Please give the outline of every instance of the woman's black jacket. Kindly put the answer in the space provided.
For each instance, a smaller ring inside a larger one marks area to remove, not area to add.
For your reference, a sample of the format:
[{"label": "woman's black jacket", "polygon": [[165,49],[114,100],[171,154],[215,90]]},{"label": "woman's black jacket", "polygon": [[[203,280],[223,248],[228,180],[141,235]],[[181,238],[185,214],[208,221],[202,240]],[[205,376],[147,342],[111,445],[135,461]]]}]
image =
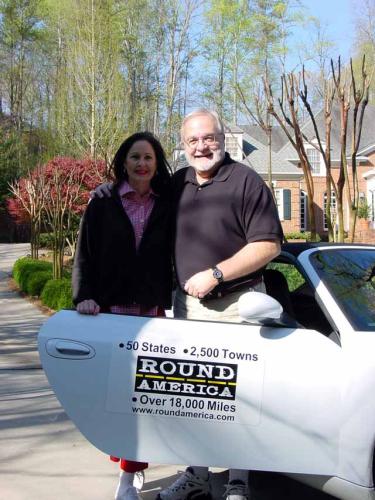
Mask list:
[{"label": "woman's black jacket", "polygon": [[120,197],[114,192],[111,198],[93,198],[88,205],[81,222],[72,276],[73,302],[76,304],[86,299],[94,299],[104,310],[112,305],[137,304],[167,308],[171,307],[172,277],[172,259],[171,204],[166,198],[157,196],[140,244],[136,251],[133,227],[123,208]]}]

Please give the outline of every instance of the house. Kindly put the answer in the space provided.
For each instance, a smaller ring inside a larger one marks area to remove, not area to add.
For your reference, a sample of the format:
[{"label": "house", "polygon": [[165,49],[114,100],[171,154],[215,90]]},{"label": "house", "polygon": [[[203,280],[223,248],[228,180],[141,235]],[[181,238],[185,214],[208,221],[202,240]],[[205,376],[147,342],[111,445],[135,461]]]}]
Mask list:
[{"label": "house", "polygon": [[[272,172],[272,181],[280,217],[285,233],[308,231],[307,200],[307,189],[297,153],[280,127],[274,126],[272,132],[271,144]],[[375,120],[375,106],[368,105],[365,112],[360,144],[357,156],[359,192],[364,206],[369,205],[368,219],[358,218],[356,228],[356,242],[375,242],[375,131],[373,127]],[[267,181],[269,176],[267,170],[269,151],[266,134],[261,127],[254,125],[234,126],[226,125],[226,149],[232,157],[243,162],[256,171]],[[313,146],[307,143],[306,150],[312,169],[314,181],[314,199],[317,230],[322,237],[327,235],[327,222],[325,216],[325,207],[327,202],[326,187],[326,171],[323,159],[319,151]],[[336,182],[339,176],[340,156],[340,111],[335,107],[333,114],[331,140],[332,175]],[[312,143],[316,142],[314,131],[311,121],[307,121],[302,129],[306,136]],[[318,128],[321,132],[321,139],[324,139],[324,117],[322,111],[316,117]],[[350,156],[352,123],[349,118],[347,154]],[[348,210],[344,209],[345,231],[349,228]],[[331,200],[332,213],[335,213],[336,200],[333,192]]]}]

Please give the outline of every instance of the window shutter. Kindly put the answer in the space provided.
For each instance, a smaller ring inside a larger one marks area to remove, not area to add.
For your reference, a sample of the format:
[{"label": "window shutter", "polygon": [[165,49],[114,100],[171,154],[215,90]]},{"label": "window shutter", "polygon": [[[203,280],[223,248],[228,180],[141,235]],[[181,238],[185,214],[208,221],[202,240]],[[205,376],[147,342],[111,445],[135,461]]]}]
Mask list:
[{"label": "window shutter", "polygon": [[284,189],[283,192],[283,206],[284,216],[284,220],[291,220],[291,190],[289,189]]},{"label": "window shutter", "polygon": [[310,229],[309,224],[309,210],[308,201],[308,197],[306,194],[306,226],[305,230],[309,230]]}]

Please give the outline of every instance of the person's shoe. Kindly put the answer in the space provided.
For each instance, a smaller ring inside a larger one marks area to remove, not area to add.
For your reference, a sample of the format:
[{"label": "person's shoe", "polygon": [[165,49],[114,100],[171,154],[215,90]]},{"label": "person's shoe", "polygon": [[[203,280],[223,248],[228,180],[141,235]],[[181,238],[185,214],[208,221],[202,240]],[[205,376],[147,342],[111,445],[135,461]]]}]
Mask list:
[{"label": "person's shoe", "polygon": [[171,485],[159,493],[156,499],[159,500],[211,500],[211,495],[209,477],[206,479],[202,479],[201,477],[194,475],[194,471],[192,467],[188,467],[185,472],[181,473],[180,477]]},{"label": "person's shoe", "polygon": [[226,498],[226,500],[248,500],[249,496],[248,497],[249,493],[247,485],[242,481],[240,480],[231,480],[226,486],[226,491],[224,495]]},{"label": "person's shoe", "polygon": [[142,500],[142,498],[137,490],[134,486],[130,485],[126,486],[128,487],[118,487],[118,488],[115,495],[115,500]]},{"label": "person's shoe", "polygon": [[115,500],[143,500],[140,494],[140,490],[136,488],[133,484],[129,483],[129,481],[121,472],[119,482],[117,486],[115,496]]}]

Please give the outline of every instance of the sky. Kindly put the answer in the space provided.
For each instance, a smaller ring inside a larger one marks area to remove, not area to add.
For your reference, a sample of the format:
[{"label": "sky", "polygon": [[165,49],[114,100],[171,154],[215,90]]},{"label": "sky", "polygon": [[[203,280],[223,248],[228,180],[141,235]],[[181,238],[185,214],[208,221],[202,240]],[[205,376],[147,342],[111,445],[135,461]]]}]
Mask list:
[{"label": "sky", "polygon": [[[337,44],[333,50],[333,54],[336,59],[340,54],[344,60],[348,61],[352,51],[353,41],[353,17],[356,0],[302,0],[303,5],[307,8],[306,15],[310,14],[318,18],[326,30],[327,35]],[[294,30],[294,34],[292,40],[297,43],[300,42],[309,43],[309,38],[305,29],[301,27]]]},{"label": "sky", "polygon": [[327,23],[327,27],[329,32],[338,43],[343,52],[348,52],[352,42],[351,36],[353,28],[352,17],[355,3],[351,0],[303,0],[303,2],[315,16],[319,18],[322,22]]}]

